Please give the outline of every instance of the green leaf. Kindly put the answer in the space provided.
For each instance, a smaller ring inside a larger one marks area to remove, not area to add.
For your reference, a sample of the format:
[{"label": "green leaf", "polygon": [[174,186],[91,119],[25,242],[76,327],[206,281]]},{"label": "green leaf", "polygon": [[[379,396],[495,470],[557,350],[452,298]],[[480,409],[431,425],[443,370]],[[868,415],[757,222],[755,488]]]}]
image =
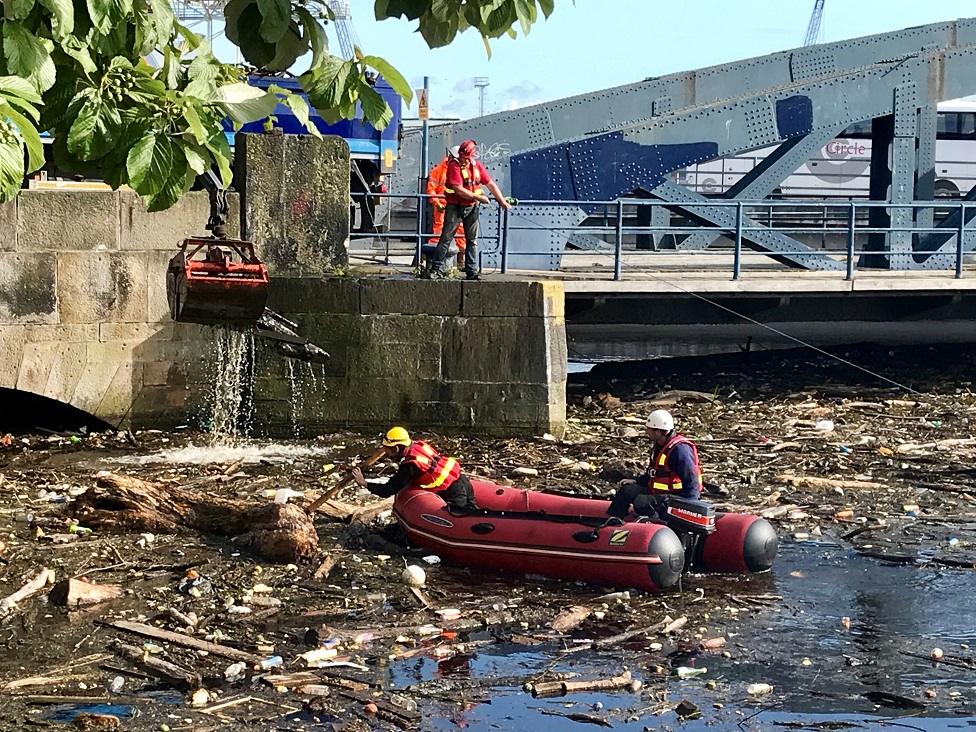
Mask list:
[{"label": "green leaf", "polygon": [[203,174],[209,167],[209,163],[206,158],[197,147],[185,143],[182,148],[184,154],[188,165],[193,172],[197,175]]},{"label": "green leaf", "polygon": [[377,129],[383,129],[392,119],[392,111],[386,101],[374,89],[364,82],[361,82],[359,90],[359,97],[363,112],[364,118],[368,121]]},{"label": "green leaf", "polygon": [[252,5],[245,9],[241,16],[242,26],[240,30],[241,40],[239,45],[245,60],[257,67],[262,68],[268,65],[277,55],[277,48],[275,44],[266,42],[260,34],[260,14],[256,6]]},{"label": "green leaf", "polygon": [[49,56],[41,40],[36,37],[19,22],[3,21],[3,49],[9,71],[21,77],[29,78],[44,61],[45,57]]},{"label": "green leaf", "polygon": [[331,55],[325,57],[321,65],[311,69],[300,77],[301,84],[308,94],[311,102],[320,113],[326,110],[333,110],[340,106],[348,85],[354,64]]},{"label": "green leaf", "polygon": [[264,66],[271,71],[283,71],[289,68],[302,56],[309,51],[309,39],[301,34],[299,26],[293,22],[275,46],[275,56]]},{"label": "green leaf", "polygon": [[308,104],[302,96],[288,93],[280,101],[287,107],[288,107],[310,134],[318,138],[322,137],[321,133],[314,124],[310,120],[310,112]]},{"label": "green leaf", "polygon": [[51,12],[52,16],[52,35],[55,40],[62,40],[69,36],[74,30],[74,7],[71,0],[39,0],[41,4]]},{"label": "green leaf", "polygon": [[90,160],[100,158],[116,145],[122,129],[122,122],[118,109],[114,104],[106,103],[98,96],[90,95],[81,107],[68,132],[68,150],[83,160]]},{"label": "green leaf", "polygon": [[176,18],[169,0],[150,0],[150,5],[152,9],[152,14],[155,20],[158,37],[160,43],[165,44],[170,40],[173,35],[176,22]]},{"label": "green leaf", "polygon": [[106,35],[119,26],[124,24],[132,10],[132,0],[87,0],[88,11],[93,25],[101,34]]},{"label": "green leaf", "polygon": [[400,72],[395,69],[391,64],[382,58],[375,56],[367,56],[362,59],[362,63],[366,64],[376,70],[393,89],[408,105],[412,101],[413,95],[410,85]]},{"label": "green leaf", "polygon": [[242,125],[262,119],[272,114],[277,104],[277,99],[274,95],[244,83],[235,83],[219,87],[209,101],[216,104],[231,117],[234,122]]},{"label": "green leaf", "polygon": [[0,76],[0,92],[6,96],[18,98],[34,104],[41,104],[41,98],[32,84],[26,80],[18,76]]},{"label": "green leaf", "polygon": [[147,211],[152,212],[165,210],[175,204],[179,199],[189,188],[195,175],[189,167],[182,150],[179,146],[174,145],[172,165],[169,176],[164,180],[158,191],[147,196]]},{"label": "green leaf", "polygon": [[20,188],[25,174],[24,167],[24,154],[22,145],[18,140],[9,142],[0,143],[0,203],[13,200]]},{"label": "green leaf", "polygon": [[539,4],[546,19],[548,19],[554,9],[554,0],[539,0]]},{"label": "green leaf", "polygon": [[8,104],[0,104],[0,118],[5,116],[11,120],[17,128],[26,146],[28,154],[28,174],[42,167],[45,161],[43,147],[39,133],[34,124],[26,117]]},{"label": "green leaf", "polygon": [[216,164],[220,175],[222,184],[225,188],[230,187],[233,180],[233,174],[230,163],[232,156],[229,144],[225,135],[222,130],[215,131],[205,146],[211,153]]},{"label": "green leaf", "polygon": [[154,196],[166,185],[173,173],[176,146],[167,135],[155,132],[151,132],[140,139],[129,151],[126,162],[126,167],[130,184],[140,195],[148,197]]},{"label": "green leaf", "polygon": [[537,20],[537,13],[535,4],[535,0],[515,0],[515,9],[523,34],[528,35],[532,25]]},{"label": "green leaf", "polygon": [[207,140],[209,136],[202,122],[195,106],[191,103],[187,103],[184,109],[183,116],[187,123],[190,131],[198,143],[202,144]]},{"label": "green leaf", "polygon": [[83,45],[81,41],[71,34],[61,42],[61,50],[67,55],[77,61],[85,73],[89,74],[93,74],[97,71],[97,67],[93,60],[87,47]]},{"label": "green leaf", "polygon": [[318,21],[311,14],[306,8],[299,6],[297,9],[297,14],[301,20],[305,36],[308,40],[313,55],[311,66],[317,66],[322,60],[328,49],[328,44],[326,31]]},{"label": "green leaf", "polygon": [[29,15],[35,4],[34,0],[5,0],[3,4],[4,8],[4,20],[21,20],[25,18]]},{"label": "green leaf", "polygon": [[261,37],[269,43],[276,43],[285,35],[291,21],[291,5],[290,0],[256,0],[262,17],[261,25],[259,29]]}]

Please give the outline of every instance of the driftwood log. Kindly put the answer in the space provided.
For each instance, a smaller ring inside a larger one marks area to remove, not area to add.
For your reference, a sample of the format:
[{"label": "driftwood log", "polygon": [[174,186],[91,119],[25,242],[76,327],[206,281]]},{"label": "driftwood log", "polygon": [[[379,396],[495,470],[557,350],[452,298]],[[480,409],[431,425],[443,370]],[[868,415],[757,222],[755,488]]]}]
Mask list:
[{"label": "driftwood log", "polygon": [[96,485],[77,498],[73,508],[75,515],[84,525],[103,531],[174,533],[190,528],[209,533],[231,537],[235,543],[273,561],[294,562],[313,556],[318,552],[318,537],[310,517],[298,505],[270,503],[256,504],[209,495],[199,490],[190,490],[176,486],[163,486],[131,477],[102,471],[96,477]]}]

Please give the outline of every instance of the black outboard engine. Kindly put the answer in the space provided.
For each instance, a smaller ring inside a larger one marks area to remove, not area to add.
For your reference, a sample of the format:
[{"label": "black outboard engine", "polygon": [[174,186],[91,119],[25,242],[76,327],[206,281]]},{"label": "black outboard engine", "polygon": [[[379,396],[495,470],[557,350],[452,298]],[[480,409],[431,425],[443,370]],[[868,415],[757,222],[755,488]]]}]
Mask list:
[{"label": "black outboard engine", "polygon": [[684,571],[689,571],[696,562],[703,539],[716,530],[716,517],[714,508],[705,502],[673,496],[668,496],[663,512],[664,522],[680,537],[685,553]]}]

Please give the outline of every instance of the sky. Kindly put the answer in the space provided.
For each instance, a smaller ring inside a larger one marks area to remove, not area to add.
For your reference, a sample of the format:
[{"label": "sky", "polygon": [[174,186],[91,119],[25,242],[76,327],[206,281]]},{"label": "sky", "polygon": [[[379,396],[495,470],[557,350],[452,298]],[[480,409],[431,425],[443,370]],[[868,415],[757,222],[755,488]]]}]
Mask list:
[{"label": "sky", "polygon": [[[472,30],[460,35],[450,47],[430,50],[416,31],[417,24],[400,19],[377,22],[373,14],[373,0],[350,0],[353,22],[363,52],[384,57],[401,71],[415,89],[423,86],[423,76],[430,76],[430,117],[467,118],[479,115],[479,93],[474,84],[475,77],[488,77],[483,108],[486,114],[639,81],[643,79],[766,54],[802,45],[815,0],[574,0],[556,0],[554,14],[533,26],[528,36],[492,41],[492,56],[489,60],[480,37]],[[831,42],[931,23],[976,16],[976,4],[969,0],[861,0],[855,1],[825,0],[820,41]],[[403,116],[416,117],[416,100]],[[335,36],[330,32],[333,51],[338,52]]]}]

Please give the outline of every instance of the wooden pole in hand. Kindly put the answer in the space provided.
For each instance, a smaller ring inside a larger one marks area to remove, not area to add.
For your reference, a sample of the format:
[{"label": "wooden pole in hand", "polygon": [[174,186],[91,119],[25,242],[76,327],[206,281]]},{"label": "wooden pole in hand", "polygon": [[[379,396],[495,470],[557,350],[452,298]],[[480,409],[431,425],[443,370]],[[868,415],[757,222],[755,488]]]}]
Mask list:
[{"label": "wooden pole in hand", "polygon": [[[332,498],[346,485],[353,479],[351,471],[342,478],[338,484],[324,493],[306,508],[307,513],[312,514],[323,504]],[[370,467],[381,459],[386,453],[386,448],[381,448],[363,462],[363,467]]]}]

